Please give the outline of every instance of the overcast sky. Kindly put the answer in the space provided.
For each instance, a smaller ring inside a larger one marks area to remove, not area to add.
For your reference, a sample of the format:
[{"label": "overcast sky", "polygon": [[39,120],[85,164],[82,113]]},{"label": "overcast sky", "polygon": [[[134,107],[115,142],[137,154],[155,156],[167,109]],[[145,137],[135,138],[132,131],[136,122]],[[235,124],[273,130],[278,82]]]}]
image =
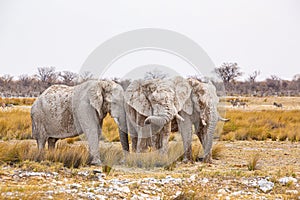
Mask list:
[{"label": "overcast sky", "polygon": [[[172,30],[185,35],[199,44],[208,54],[217,67],[224,62],[237,62],[245,74],[244,78],[255,70],[261,70],[260,80],[275,74],[285,79],[290,79],[296,74],[300,74],[300,0],[263,0],[189,1],[177,1],[173,0],[167,1],[155,0],[147,1],[139,0],[81,1],[67,0],[63,1],[53,0],[49,1],[33,0],[0,0],[0,75],[9,74],[16,76],[22,74],[35,74],[38,67],[54,66],[58,71],[67,70],[78,72],[85,60],[93,50],[103,42],[115,35],[128,31],[141,28],[159,28]],[[152,59],[134,65],[159,64],[166,65],[152,55],[148,55]],[[110,70],[113,76],[116,72],[127,73],[126,69],[120,68],[116,70]],[[134,59],[140,59],[140,55]]]}]

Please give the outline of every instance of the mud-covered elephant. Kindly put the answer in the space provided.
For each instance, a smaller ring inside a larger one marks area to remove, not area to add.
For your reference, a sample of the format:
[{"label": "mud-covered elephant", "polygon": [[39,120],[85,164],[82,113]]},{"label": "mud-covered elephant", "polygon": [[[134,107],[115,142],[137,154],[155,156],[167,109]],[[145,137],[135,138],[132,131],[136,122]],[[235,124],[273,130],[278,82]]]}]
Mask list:
[{"label": "mud-covered elephant", "polygon": [[124,92],[121,86],[112,81],[96,80],[91,80],[73,87],[62,85],[54,85],[45,90],[34,103],[31,109],[32,129],[32,135],[37,140],[38,148],[43,149],[47,140],[49,149],[54,148],[57,140],[65,138],[72,137],[85,133],[89,146],[89,151],[91,158],[91,164],[100,165],[99,140],[102,130],[102,125],[104,117],[109,113],[115,120],[119,127],[119,132],[123,150],[129,152],[128,136],[127,132],[126,117],[123,98]]},{"label": "mud-covered elephant", "polygon": [[165,154],[168,149],[168,141],[171,128],[171,120],[176,117],[179,121],[183,120],[178,114],[178,110],[185,110],[184,106],[186,101],[189,97],[191,90],[190,86],[187,80],[181,77],[174,77],[176,78],[168,79],[136,80],[131,83],[126,90],[124,96],[125,108],[127,116],[128,128],[132,141],[132,150],[135,152],[143,152],[146,148],[151,147],[156,149],[160,149],[160,152]]},{"label": "mud-covered elephant", "polygon": [[177,120],[177,123],[180,134],[181,132],[184,148],[184,161],[192,161],[192,125],[194,125],[195,132],[199,139],[202,145],[204,151],[203,162],[211,162],[212,157],[211,153],[212,149],[213,138],[216,127],[218,121],[222,121],[226,122],[228,119],[221,118],[217,110],[217,106],[219,102],[219,99],[217,95],[215,86],[211,82],[205,83],[189,77],[188,81],[192,89],[191,91],[189,100],[186,101],[185,109],[179,111],[180,116],[185,120]]}]

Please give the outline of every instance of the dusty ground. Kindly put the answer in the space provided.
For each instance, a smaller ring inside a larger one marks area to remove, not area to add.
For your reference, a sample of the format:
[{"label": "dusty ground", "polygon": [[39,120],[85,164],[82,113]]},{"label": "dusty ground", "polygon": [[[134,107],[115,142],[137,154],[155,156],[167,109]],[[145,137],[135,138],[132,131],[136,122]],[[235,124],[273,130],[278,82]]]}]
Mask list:
[{"label": "dusty ground", "polygon": [[[77,169],[70,169],[64,168],[59,164],[52,164],[48,166],[48,163],[41,164],[32,162],[27,162],[23,163],[18,166],[9,166],[5,164],[1,165],[0,177],[0,199],[242,199],[300,199],[300,143],[268,141],[240,141],[230,142],[216,142],[223,146],[220,160],[214,160],[212,164],[205,164],[198,162],[194,164],[185,164],[177,162],[176,166],[172,171],[161,168],[156,168],[147,170],[139,168],[129,168],[121,165],[113,167],[112,171],[108,174],[100,173],[102,169],[98,167],[88,167]],[[247,166],[249,161],[255,154],[259,155],[257,170],[249,171]]]}]

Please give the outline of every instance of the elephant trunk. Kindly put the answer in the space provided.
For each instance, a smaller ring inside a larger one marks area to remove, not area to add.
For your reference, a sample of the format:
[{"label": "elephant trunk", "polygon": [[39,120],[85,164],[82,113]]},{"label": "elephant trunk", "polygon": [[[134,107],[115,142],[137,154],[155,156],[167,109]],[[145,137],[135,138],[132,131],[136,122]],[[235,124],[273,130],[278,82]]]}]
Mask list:
[{"label": "elephant trunk", "polygon": [[153,124],[154,124],[160,127],[164,126],[168,121],[169,120],[165,117],[161,116],[150,116],[146,118],[144,123],[146,124],[144,125]]},{"label": "elephant trunk", "polygon": [[213,139],[216,126],[219,118],[217,114],[217,112],[211,112],[210,115],[209,119],[210,119],[208,123],[207,132],[204,136],[204,162],[206,162],[210,163],[212,158],[211,152],[212,150]]}]

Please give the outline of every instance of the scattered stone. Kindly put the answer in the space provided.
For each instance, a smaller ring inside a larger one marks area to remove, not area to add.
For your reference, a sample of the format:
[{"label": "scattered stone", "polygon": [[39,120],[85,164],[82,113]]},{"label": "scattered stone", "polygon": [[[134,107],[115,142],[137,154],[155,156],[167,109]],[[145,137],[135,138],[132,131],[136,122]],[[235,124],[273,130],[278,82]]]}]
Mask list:
[{"label": "scattered stone", "polygon": [[273,189],[274,185],[274,183],[269,181],[265,179],[262,179],[258,181],[258,183],[259,189],[266,193],[267,192]]},{"label": "scattered stone", "polygon": [[77,175],[85,176],[85,177],[89,175],[89,172],[87,171],[82,171],[77,173],[79,174]]},{"label": "scattered stone", "polygon": [[121,192],[128,193],[130,193],[130,191],[129,187],[125,186],[123,187],[117,187],[117,190]]},{"label": "scattered stone", "polygon": [[201,182],[204,184],[208,183],[210,181],[206,178],[203,178]]},{"label": "scattered stone", "polygon": [[219,189],[218,192],[220,194],[227,194],[227,191],[224,189]]},{"label": "scattered stone", "polygon": [[79,184],[75,183],[73,184],[71,184],[70,187],[72,189],[77,189],[83,187]]},{"label": "scattered stone", "polygon": [[197,176],[198,175],[194,174],[190,176],[189,180],[191,181],[195,181],[197,177]]},{"label": "scattered stone", "polygon": [[285,185],[289,182],[297,183],[297,179],[292,177],[282,177],[284,178],[280,178],[279,181],[280,184]]},{"label": "scattered stone", "polygon": [[288,194],[293,194],[297,195],[299,192],[296,190],[286,190],[285,193]]}]

